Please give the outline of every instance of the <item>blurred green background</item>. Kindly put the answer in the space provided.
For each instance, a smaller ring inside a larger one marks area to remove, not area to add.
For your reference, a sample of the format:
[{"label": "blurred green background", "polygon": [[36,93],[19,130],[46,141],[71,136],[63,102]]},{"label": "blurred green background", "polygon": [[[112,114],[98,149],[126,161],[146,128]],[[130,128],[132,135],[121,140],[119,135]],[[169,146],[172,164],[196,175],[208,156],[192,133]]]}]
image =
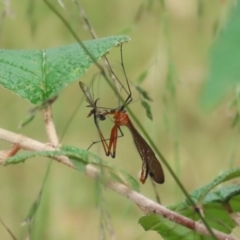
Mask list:
[{"label": "blurred green background", "polygon": [[[140,103],[138,94],[132,87],[134,102],[130,107],[137,116],[189,192],[209,182],[221,172],[239,164],[235,159],[239,158],[237,147],[237,131],[231,128],[231,114],[228,110],[227,105],[231,96],[226,97],[219,105],[210,111],[206,111],[199,106],[199,98],[208,70],[208,52],[213,39],[213,30],[216,23],[221,17],[226,7],[225,1],[169,1],[133,1],[82,0],[81,4],[99,37],[127,34],[132,40],[123,46],[124,63],[129,79],[134,83],[142,72],[148,71],[148,75],[142,85],[153,99],[152,107],[153,121],[148,119]],[[99,239],[100,213],[96,206],[95,181],[54,161],[51,169],[36,222],[36,239]],[[72,36],[55,14],[40,0],[23,0],[21,1],[5,1],[11,5],[0,4],[0,13],[6,11],[7,15],[0,20],[0,48],[15,49],[43,49],[76,42]],[[49,160],[42,158],[27,160],[24,164],[0,167],[0,217],[17,236],[24,236],[25,227],[21,225],[40,189]],[[145,232],[137,222],[139,217],[143,215],[140,209],[129,201],[116,193],[106,189],[104,193],[105,204],[109,212],[117,239],[146,239],[161,238],[154,232]],[[29,109],[33,107],[30,103],[14,95],[0,86],[0,127],[25,135],[43,142],[48,142],[40,112],[33,122],[19,131],[18,125],[26,116]],[[86,118],[89,110],[85,103],[81,105],[63,137],[62,144],[71,145],[86,149],[98,136],[92,119]],[[93,145],[91,151],[125,169],[137,179],[141,165],[141,161],[128,130],[123,128],[125,137],[118,139],[117,156],[114,160],[106,157],[100,144]],[[76,82],[63,91],[53,107],[55,124],[60,137],[83,96]],[[75,4],[70,1],[63,1],[65,7],[61,8],[56,1],[51,2],[63,14],[82,40],[92,39],[86,29]],[[165,170],[166,184],[157,186],[163,205],[168,205],[184,199],[182,195],[169,173]],[[102,107],[112,102],[117,104],[117,99],[106,84],[95,83],[94,87],[95,97],[100,97]],[[114,70],[124,79],[120,63],[119,48],[114,48],[108,55]],[[80,80],[90,85],[94,73],[99,72],[93,65]],[[149,179],[140,189],[143,194],[154,199],[154,193]],[[109,119],[102,127],[106,138],[110,132],[112,123]],[[7,240],[12,238],[0,224],[0,237]],[[0,150],[8,149],[11,145],[0,140]],[[171,90],[171,85],[176,88],[175,95]],[[175,70],[169,70],[169,65],[175,66]]]}]

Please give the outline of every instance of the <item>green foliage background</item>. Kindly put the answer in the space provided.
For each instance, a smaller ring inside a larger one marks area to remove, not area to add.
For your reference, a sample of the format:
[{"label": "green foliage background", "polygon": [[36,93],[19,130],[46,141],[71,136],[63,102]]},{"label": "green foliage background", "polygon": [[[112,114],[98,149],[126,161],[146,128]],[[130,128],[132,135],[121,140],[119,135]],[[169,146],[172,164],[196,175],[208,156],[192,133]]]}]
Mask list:
[{"label": "green foliage background", "polygon": [[[209,182],[221,172],[239,164],[238,139],[238,132],[230,127],[232,113],[226,108],[231,98],[230,94],[211,112],[203,111],[199,106],[199,100],[209,68],[208,54],[210,45],[215,37],[214,32],[217,23],[221,22],[228,5],[222,1],[165,1],[165,8],[157,1],[97,1],[89,0],[81,3],[99,37],[123,34],[130,36],[131,41],[124,45],[124,62],[129,78],[134,83],[145,70],[149,72],[142,85],[149,93],[153,101],[152,106],[153,122],[149,121],[139,102],[139,95],[133,91],[135,102],[130,107],[138,117],[189,192]],[[99,220],[101,216],[96,206],[96,183],[78,172],[53,162],[43,193],[43,201],[38,213],[36,235],[35,239],[96,239],[99,234]],[[0,44],[1,48],[14,49],[43,49],[76,42],[70,33],[42,1],[22,1],[11,2],[9,16],[1,20]],[[20,165],[0,167],[0,217],[17,236],[27,228],[20,226],[27,214],[31,205],[39,193],[48,163],[45,158],[37,158]],[[145,232],[136,220],[143,215],[134,204],[113,192],[106,190],[103,195],[118,239],[151,239],[159,236],[154,232]],[[17,129],[18,124],[25,118],[29,109],[34,106],[0,87],[0,127],[35,138],[43,142],[47,141],[41,114],[29,125],[23,129]],[[63,138],[62,143],[86,149],[98,136],[92,120],[86,118],[88,111],[83,104],[79,109]],[[130,133],[123,128],[125,137],[118,140],[117,159],[106,158],[99,144],[90,149],[106,160],[120,166],[137,178],[141,160],[133,144]],[[62,92],[54,107],[54,117],[60,138],[70,117],[83,96],[76,81]],[[70,1],[65,1],[67,12],[52,1],[68,20],[82,39],[87,40],[91,38],[89,34],[83,27],[83,22],[79,16],[76,6]],[[184,198],[171,177],[166,171],[166,184],[157,187],[164,205],[174,204]],[[94,87],[95,95],[100,97],[103,106],[112,102],[116,107],[117,101],[107,84],[96,83]],[[115,71],[124,79],[120,65],[119,48],[111,50],[109,56]],[[155,197],[149,180],[141,188],[141,192],[151,198]],[[80,80],[88,84],[97,71],[94,65]],[[11,239],[4,228],[0,225],[0,235],[2,239]],[[112,125],[111,121],[103,124],[104,132],[107,136]],[[9,144],[1,141],[0,150],[10,148]],[[5,8],[1,1],[0,12]]]}]

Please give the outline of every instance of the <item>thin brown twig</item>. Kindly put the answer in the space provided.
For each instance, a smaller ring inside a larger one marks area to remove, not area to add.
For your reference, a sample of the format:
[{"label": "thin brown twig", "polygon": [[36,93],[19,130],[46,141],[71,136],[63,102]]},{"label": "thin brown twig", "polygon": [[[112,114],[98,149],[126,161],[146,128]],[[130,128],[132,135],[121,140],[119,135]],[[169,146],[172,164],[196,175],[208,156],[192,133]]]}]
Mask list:
[{"label": "thin brown twig", "polygon": [[[127,186],[121,183],[114,181],[109,178],[106,182],[106,186],[112,190],[128,198],[135,203],[142,209],[147,213],[154,213],[159,215],[171,221],[186,227],[192,230],[197,232],[202,235],[206,236],[210,236],[208,230],[202,223],[196,222],[190,219],[170,210],[139,193],[131,189]],[[13,143],[17,143],[21,148],[27,150],[32,151],[57,150],[53,146],[49,146],[49,144],[45,144],[35,140],[22,135],[17,134],[0,128],[0,139]],[[98,169],[92,165],[88,164],[86,167],[86,175],[94,179],[98,177],[100,173]],[[228,235],[216,230],[212,231],[219,240],[238,240],[235,237]],[[68,166],[68,167],[75,168],[69,158],[65,156],[60,156],[53,159],[55,160]]]},{"label": "thin brown twig", "polygon": [[47,107],[42,110],[44,119],[45,125],[46,130],[49,141],[52,146],[57,147],[59,146],[59,141],[55,127],[53,120],[52,109],[51,105],[48,105]]}]

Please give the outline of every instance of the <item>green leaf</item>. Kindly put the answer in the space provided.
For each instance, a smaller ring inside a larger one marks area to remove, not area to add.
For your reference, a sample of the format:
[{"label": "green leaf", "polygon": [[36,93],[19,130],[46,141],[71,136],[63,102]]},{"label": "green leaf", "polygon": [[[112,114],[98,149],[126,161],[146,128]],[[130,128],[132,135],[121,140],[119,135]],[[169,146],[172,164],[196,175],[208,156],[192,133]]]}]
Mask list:
[{"label": "green leaf", "polygon": [[148,95],[147,91],[143,89],[139,86],[135,86],[136,90],[138,91],[141,96],[142,97],[147,100],[150,101],[152,101],[152,98]]},{"label": "green leaf", "polygon": [[216,178],[213,181],[206,185],[192,192],[190,196],[191,196],[196,203],[200,202],[206,195],[207,193],[215,187],[221,184],[226,181],[228,181],[234,179],[238,177],[240,177],[240,168],[235,168],[237,169],[234,169],[227,171]]},{"label": "green leaf", "polygon": [[193,231],[187,228],[169,220],[157,215],[152,214],[152,215],[145,216],[140,218],[139,222],[143,228],[147,231],[152,230],[158,232],[164,239],[173,240],[177,240],[181,239],[188,240],[209,240],[213,238],[208,237],[204,237]]},{"label": "green leaf", "polygon": [[[208,193],[204,198],[202,202],[195,203],[199,206],[199,210],[203,215],[205,219],[211,227],[219,230],[226,233],[230,233],[233,228],[238,225],[233,221],[232,217],[232,213],[236,213],[239,212],[240,196],[240,186],[236,185],[220,188],[216,191]],[[187,201],[186,201],[174,206],[169,206],[170,209],[177,211],[177,212],[197,221],[199,218],[193,208],[189,205]]]},{"label": "green leaf", "polygon": [[239,83],[240,67],[239,69],[240,55],[240,50],[239,46],[240,40],[240,30],[239,26],[240,18],[240,1],[238,0],[234,5],[230,14],[227,25],[223,28],[217,40],[214,44],[211,50],[210,63],[210,70],[209,74],[203,93],[201,97],[201,101],[202,105],[209,108],[212,107],[234,86]]},{"label": "green leaf", "polygon": [[[147,91],[143,89],[139,86],[135,85],[136,90],[139,92],[140,96],[140,98],[142,98],[149,101],[152,101],[152,99],[149,95]],[[151,120],[153,120],[151,109],[150,105],[148,104],[149,103],[141,99],[141,104],[145,110],[146,112],[147,117]],[[145,79],[145,76],[141,76],[144,77]]]},{"label": "green leaf", "polygon": [[40,156],[47,157],[55,157],[61,155],[61,152],[59,151],[37,151],[33,152],[26,152],[15,155],[6,159],[6,161],[4,163],[5,166],[12,164],[24,163],[27,159]]},{"label": "green leaf", "polygon": [[30,158],[39,156],[46,157],[55,157],[63,155],[68,157],[78,171],[83,172],[85,171],[85,166],[88,164],[97,165],[95,166],[105,167],[106,171],[116,180],[120,182],[128,185],[135,190],[139,192],[139,185],[137,181],[123,169],[114,165],[107,161],[103,161],[102,159],[86,150],[83,150],[75,147],[69,146],[62,146],[60,150],[56,151],[41,151],[22,153],[8,158],[4,163],[4,165],[15,164],[21,163]]},{"label": "green leaf", "polygon": [[45,101],[53,96],[58,94],[60,90],[83,75],[88,68],[95,62],[99,60],[103,56],[113,47],[130,40],[128,36],[114,36],[110,37],[82,42],[90,53],[91,57],[87,54],[83,48],[77,43],[44,50],[8,50],[4,49],[0,50],[0,84],[11,91],[34,104],[37,104]]},{"label": "green leaf", "polygon": [[141,101],[141,104],[144,108],[146,112],[147,116],[150,120],[153,120],[151,109],[150,105],[145,101]]},{"label": "green leaf", "polygon": [[142,72],[138,77],[136,81],[139,85],[140,84],[144,81],[147,76],[148,72],[147,70],[146,70]]},{"label": "green leaf", "polygon": [[24,127],[33,121],[35,117],[35,113],[33,114],[31,114],[26,117],[23,121],[21,121],[18,127],[19,128],[23,128]]},{"label": "green leaf", "polygon": [[[222,174],[216,178],[211,182],[206,185],[199,188],[193,191],[193,192],[189,194],[192,199],[195,203],[197,205],[201,205],[205,200],[205,203],[210,195],[208,194],[212,194],[211,190],[217,186],[225,182],[239,177],[240,175],[240,168],[235,168],[237,169],[230,170]],[[190,202],[187,199],[182,202],[175,205],[169,206],[172,210],[180,211],[184,210],[188,208],[192,208],[192,206]]]},{"label": "green leaf", "polygon": [[139,191],[139,185],[137,181],[130,175],[125,172],[125,170],[119,167],[115,166],[111,163],[108,161],[104,161],[100,158],[94,154],[86,150],[83,150],[75,147],[69,146],[62,146],[61,149],[70,159],[73,163],[74,164],[80,160],[81,163],[81,159],[82,160],[93,165],[99,166],[101,167],[105,167],[105,168],[111,176],[113,178],[119,182],[126,184],[127,184],[132,188],[137,191]]},{"label": "green leaf", "polygon": [[[192,192],[190,195],[198,208],[198,211],[203,215],[205,219],[208,223],[210,227],[226,233],[230,233],[238,225],[236,220],[235,222],[235,217],[240,210],[240,185],[234,185],[220,188],[215,191],[209,192],[212,188],[216,186],[225,181],[233,179],[239,177],[240,172],[240,168],[233,170],[229,171],[221,175],[214,180],[209,184],[198,189]],[[210,238],[201,236],[195,232],[191,230],[170,221],[160,216],[152,215],[147,216],[143,217],[138,220],[145,230],[153,230],[158,232],[165,239],[202,239],[212,239]],[[196,211],[188,201],[189,200],[184,200],[184,201],[174,205],[168,206],[168,208],[195,221],[200,221],[199,217]],[[168,234],[171,232],[171,235]]]}]

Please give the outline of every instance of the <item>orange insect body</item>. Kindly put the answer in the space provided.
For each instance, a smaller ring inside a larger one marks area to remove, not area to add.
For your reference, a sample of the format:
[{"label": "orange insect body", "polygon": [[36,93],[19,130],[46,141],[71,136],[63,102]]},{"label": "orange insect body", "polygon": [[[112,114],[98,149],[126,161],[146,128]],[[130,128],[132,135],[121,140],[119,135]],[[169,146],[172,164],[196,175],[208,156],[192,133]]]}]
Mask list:
[{"label": "orange insect body", "polygon": [[120,126],[124,126],[128,127],[132,135],[134,142],[141,157],[142,161],[142,170],[140,180],[143,184],[146,181],[148,174],[153,178],[155,182],[160,183],[164,183],[164,175],[163,170],[159,162],[150,146],[148,144],[135,128],[125,111],[119,110],[113,110],[108,113],[109,114],[113,114],[114,121],[114,125],[111,132],[110,140],[107,154],[109,157],[110,153],[112,157],[115,157],[117,140],[118,130]]}]

